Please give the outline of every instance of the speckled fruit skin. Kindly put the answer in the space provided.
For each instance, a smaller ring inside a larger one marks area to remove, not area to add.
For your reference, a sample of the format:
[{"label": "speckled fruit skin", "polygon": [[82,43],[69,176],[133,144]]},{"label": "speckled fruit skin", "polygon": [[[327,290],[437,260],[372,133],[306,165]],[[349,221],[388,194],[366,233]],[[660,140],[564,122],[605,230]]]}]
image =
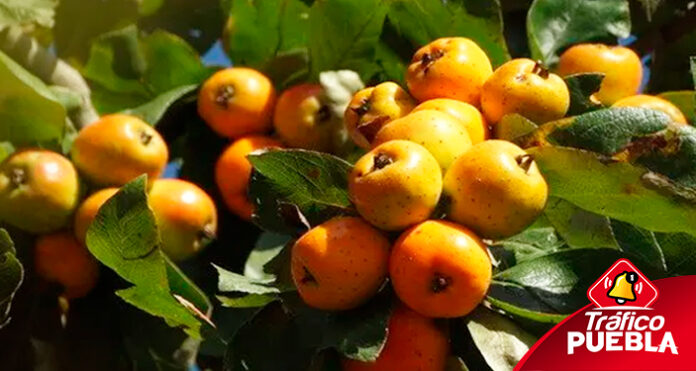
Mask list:
[{"label": "speckled fruit skin", "polygon": [[492,75],[492,65],[486,54],[476,43],[469,39],[460,37],[438,38],[418,50],[414,55],[406,73],[406,81],[410,92],[419,102],[437,98],[448,98],[462,101],[478,107],[483,83]]},{"label": "speckled fruit skin", "polygon": [[225,149],[216,162],[215,171],[215,177],[216,183],[226,205],[231,211],[241,218],[249,221],[251,220],[254,207],[248,197],[248,184],[252,170],[252,166],[246,157],[252,152],[264,149],[283,147],[280,142],[272,138],[264,136],[247,136],[238,139]]},{"label": "speckled fruit skin", "polygon": [[386,125],[377,133],[373,142],[374,147],[392,140],[407,140],[421,145],[429,151],[437,161],[444,173],[454,160],[472,146],[472,142],[466,129],[452,116],[436,110],[421,110],[409,114]]},{"label": "speckled fruit skin", "polygon": [[596,72],[605,74],[599,91],[592,96],[605,105],[611,105],[620,99],[637,93],[642,80],[642,64],[638,55],[629,48],[621,46],[610,46],[602,44],[579,44],[571,47],[561,54],[558,66],[558,73],[562,76],[567,76],[572,74]]},{"label": "speckled fruit skin", "polygon": [[74,223],[73,228],[76,239],[81,243],[85,244],[87,231],[94,220],[99,210],[103,205],[107,201],[118,192],[119,188],[107,188],[98,191],[89,196],[79,207],[76,212],[74,218]]},{"label": "speckled fruit skin", "polygon": [[611,107],[635,107],[648,108],[664,112],[671,118],[674,123],[683,124],[687,124],[688,122],[686,118],[679,108],[670,102],[659,97],[650,95],[641,94],[623,98],[615,102]]},{"label": "speckled fruit skin", "polygon": [[127,183],[142,174],[147,174],[150,180],[155,179],[161,174],[168,161],[168,149],[166,143],[157,131],[145,122],[136,117],[122,114],[106,115],[96,122],[82,129],[75,140],[71,152],[71,157],[75,165],[82,175],[94,184],[104,186],[119,186]]},{"label": "speckled fruit skin", "polygon": [[388,337],[384,348],[375,362],[369,363],[346,359],[342,361],[342,371],[444,371],[449,352],[449,337],[447,328],[430,318],[424,317],[402,305],[398,305],[393,309],[388,326]]},{"label": "speckled fruit skin", "polygon": [[217,213],[215,205],[211,198],[201,189],[193,183],[177,179],[160,179],[155,181],[149,194],[148,199],[149,204],[154,213],[159,230],[162,243],[160,248],[174,261],[180,261],[190,258],[202,250],[210,239],[215,237],[217,230]]},{"label": "speckled fruit skin", "polygon": [[569,107],[570,101],[570,96],[566,83],[557,75],[549,72],[532,60],[524,58],[519,58],[507,62],[495,70],[494,74],[487,80],[483,87],[481,101],[482,112],[490,123],[494,124],[500,121],[504,115],[515,113],[519,114],[537,123],[543,123],[564,117]]},{"label": "speckled fruit skin", "polygon": [[72,163],[60,154],[46,150],[34,149],[29,149],[15,153],[0,164],[0,220],[30,233],[46,233],[55,231],[69,224],[72,214],[79,204],[81,192],[80,183],[77,172]]},{"label": "speckled fruit skin", "polygon": [[473,232],[460,225],[445,221],[430,220],[417,225],[403,233],[394,245],[389,263],[390,277],[395,291],[400,300],[412,309],[422,315],[435,318],[450,318],[464,316],[473,310],[483,299],[490,285],[492,274],[491,262],[485,245]]},{"label": "speckled fruit skin", "polygon": [[273,122],[276,132],[286,146],[326,152],[331,152],[334,146],[334,140],[336,128],[332,125],[331,112],[328,106],[322,103],[321,98],[323,90],[319,84],[300,84],[289,88],[282,92],[276,105]]},{"label": "speckled fruit skin", "polygon": [[328,221],[308,231],[295,242],[291,254],[291,267],[292,277],[300,295],[306,304],[317,309],[335,311],[355,308],[374,296],[387,277],[390,243],[382,234],[363,220],[355,217],[340,217]]},{"label": "speckled fruit skin", "polygon": [[349,196],[362,217],[373,225],[384,230],[400,230],[427,219],[436,207],[442,188],[442,175],[439,165],[435,159],[424,147],[410,141],[396,140],[379,145],[358,160],[349,176],[348,186]]},{"label": "speckled fruit skin", "polygon": [[448,218],[470,228],[484,238],[503,238],[516,234],[532,223],[543,210],[546,204],[548,193],[548,187],[532,158],[522,149],[512,143],[500,140],[490,140],[474,146],[457,160],[445,175],[443,192],[448,196],[451,202]]},{"label": "speckled fruit skin", "polygon": [[488,139],[490,137],[488,125],[484,117],[478,109],[470,104],[452,99],[439,98],[426,101],[416,106],[412,112],[424,110],[435,110],[443,112],[452,116],[458,120],[468,133],[471,140],[472,144],[476,144]]},{"label": "speckled fruit skin", "polygon": [[230,67],[217,72],[204,82],[200,90],[198,98],[198,113],[211,128],[222,137],[235,138],[251,134],[261,134],[270,130],[272,126],[272,117],[276,98],[276,94],[272,83],[267,77],[257,70],[243,67]]},{"label": "speckled fruit skin", "polygon": [[36,242],[34,258],[35,269],[38,276],[47,281],[60,284],[64,290],[62,295],[69,299],[84,297],[97,284],[99,269],[98,264],[86,248],[77,241],[70,232],[60,232],[39,237]]},{"label": "speckled fruit skin", "polygon": [[347,131],[355,143],[359,146],[366,149],[370,148],[374,135],[386,124],[407,114],[414,108],[416,103],[409,94],[394,82],[385,82],[373,87],[369,87],[359,91],[354,95],[345,112],[344,119]]}]

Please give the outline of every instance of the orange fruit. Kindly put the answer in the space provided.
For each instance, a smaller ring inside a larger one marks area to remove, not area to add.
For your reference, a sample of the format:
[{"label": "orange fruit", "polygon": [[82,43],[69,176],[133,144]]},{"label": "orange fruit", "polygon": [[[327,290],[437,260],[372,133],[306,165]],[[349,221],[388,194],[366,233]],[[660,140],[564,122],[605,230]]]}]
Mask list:
[{"label": "orange fruit", "polygon": [[127,183],[142,174],[147,174],[150,181],[159,177],[168,162],[168,149],[166,143],[157,131],[139,118],[133,116],[121,114],[111,114],[103,117],[99,120],[81,130],[74,142],[71,152],[71,158],[81,174],[94,184],[108,186],[119,186]]},{"label": "orange fruit", "polygon": [[217,72],[204,82],[200,90],[198,98],[198,113],[210,127],[214,131],[223,137],[236,138],[244,135],[265,133],[271,129],[271,121],[276,98],[276,94],[271,81],[259,71],[250,68],[240,67],[230,67]]},{"label": "orange fruit", "polygon": [[35,249],[34,262],[37,275],[47,281],[60,284],[64,290],[63,295],[69,299],[84,297],[95,286],[98,279],[99,268],[96,261],[86,248],[77,241],[70,232],[60,232],[39,237],[36,242]]},{"label": "orange fruit", "polygon": [[258,150],[270,148],[277,148],[282,147],[281,143],[269,137],[261,136],[247,136],[238,139],[225,149],[217,161],[215,168],[215,175],[216,183],[228,208],[234,213],[241,218],[250,221],[255,208],[248,198],[247,189],[252,170],[252,166],[246,157],[251,153]]},{"label": "orange fruit", "polygon": [[448,98],[462,101],[478,107],[482,86],[493,72],[491,62],[483,50],[473,41],[467,38],[457,37],[448,37],[435,40],[418,50],[414,55],[406,73],[406,81],[411,95],[421,102],[437,98]]},{"label": "orange fruit", "polygon": [[422,316],[402,305],[398,305],[393,311],[389,320],[387,341],[376,362],[363,362],[346,359],[342,361],[343,371],[443,371],[449,354],[449,340],[447,328],[437,323],[433,319]]},{"label": "orange fruit", "polygon": [[485,245],[474,233],[460,225],[445,221],[430,220],[419,224],[404,232],[393,246],[389,264],[390,277],[396,294],[402,302],[420,314],[429,317],[443,317],[448,318],[464,316],[469,313],[483,300],[491,282],[492,273],[491,262]]},{"label": "orange fruit", "polygon": [[295,242],[291,255],[291,267],[292,277],[299,294],[308,306],[325,310],[345,310],[355,308],[375,295],[386,279],[389,255],[389,241],[377,230],[361,219],[354,217],[338,217],[330,220],[308,231]]}]

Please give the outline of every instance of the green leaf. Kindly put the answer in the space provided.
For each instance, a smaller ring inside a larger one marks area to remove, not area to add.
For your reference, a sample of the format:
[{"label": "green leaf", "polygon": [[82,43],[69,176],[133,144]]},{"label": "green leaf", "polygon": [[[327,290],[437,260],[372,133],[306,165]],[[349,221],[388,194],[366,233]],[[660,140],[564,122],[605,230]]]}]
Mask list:
[{"label": "green leaf", "polygon": [[13,145],[9,142],[0,142],[0,162],[1,162],[15,151],[15,149]]},{"label": "green leaf", "polygon": [[[686,187],[685,192],[693,192],[696,187],[696,169],[693,165],[696,161],[696,128],[688,125],[672,125],[668,129],[646,138],[643,142],[635,144],[631,150],[633,157],[637,157],[636,162],[654,171],[666,176],[679,186]],[[696,201],[696,197],[691,197],[692,201]]]},{"label": "green leaf", "polygon": [[[635,139],[665,129],[672,120],[665,113],[651,109],[628,107],[622,107],[595,111],[587,113],[568,119],[562,119],[563,124],[550,133],[548,138],[558,144],[592,151],[607,155],[615,154],[627,146]],[[550,126],[557,125],[558,121],[546,124]]]},{"label": "green leaf", "polygon": [[493,283],[489,296],[513,306],[544,314],[570,314],[588,303],[585,293],[591,284],[613,263],[622,255],[617,249],[599,249],[567,249],[533,259],[525,261],[495,275]]},{"label": "green leaf", "polygon": [[591,248],[598,247],[617,248],[617,243],[613,236],[609,218],[582,209],[569,202],[559,198],[551,197],[544,212],[546,216],[557,232],[570,247],[579,248]]},{"label": "green leaf", "polygon": [[284,247],[291,239],[289,236],[270,232],[263,232],[260,236],[255,245],[253,250],[250,253],[246,261],[244,269],[244,276],[253,279],[265,280],[273,278],[273,276],[264,271],[264,266],[282,251]]},{"label": "green leaf", "polygon": [[696,122],[696,92],[690,90],[688,91],[673,91],[660,93],[658,96],[659,97],[669,101],[680,109],[687,119],[692,125]]},{"label": "green leaf", "polygon": [[274,279],[255,279],[234,273],[214,265],[214,266],[218,273],[218,289],[222,292],[244,293],[251,294],[275,294],[280,293],[280,290],[273,286]]},{"label": "green leaf", "polygon": [[242,365],[251,370],[268,370],[285,369],[302,370],[307,369],[314,355],[325,349],[334,348],[345,357],[365,361],[375,361],[386,341],[388,319],[391,312],[391,292],[384,291],[364,305],[357,309],[340,312],[327,312],[307,307],[296,294],[286,294],[283,299],[285,304],[273,302],[265,307],[250,321],[245,324],[228,344],[225,364],[227,369],[236,369]]},{"label": "green leaf", "polygon": [[598,73],[583,73],[567,76],[563,79],[568,87],[570,94],[570,104],[567,115],[571,116],[584,113],[601,108],[602,105],[590,99],[591,95],[599,90],[604,74]]},{"label": "green leaf", "polygon": [[663,232],[685,232],[696,236],[696,206],[685,202],[676,202],[671,195],[666,195],[645,182],[646,170],[624,162],[607,161],[595,154],[576,149],[552,147],[539,147],[526,150],[532,155],[549,185],[551,196],[564,199],[588,211],[632,224],[652,231]]},{"label": "green leaf", "polygon": [[80,64],[84,63],[88,57],[91,43],[100,35],[117,29],[136,21],[138,17],[138,8],[140,0],[105,0],[95,1],[73,0],[60,0],[60,5],[56,10],[56,23],[53,33],[56,49],[58,56],[64,59],[74,61]]},{"label": "green leaf", "polygon": [[501,315],[479,306],[475,311],[466,317],[467,327],[472,337],[474,343],[482,355],[488,365],[494,370],[507,370],[512,371],[514,367],[522,358],[537,339],[519,327],[512,321]]},{"label": "green leaf", "polygon": [[310,76],[316,79],[321,71],[348,69],[358,72],[363,80],[367,80],[378,70],[374,60],[377,46],[388,8],[387,3],[380,0],[320,0],[314,2],[310,9],[309,16],[309,36]]},{"label": "green leaf", "polygon": [[105,265],[113,270],[121,277],[133,285],[129,288],[117,291],[117,295],[127,302],[152,315],[163,318],[171,327],[182,327],[187,334],[196,338],[200,338],[201,321],[208,312],[207,301],[197,288],[169,261],[159,248],[159,237],[154,216],[148,205],[145,186],[147,177],[142,176],[127,184],[100,209],[87,234],[86,244],[91,253]]},{"label": "green leaf", "polygon": [[622,222],[615,220],[611,220],[611,228],[619,247],[628,255],[638,257],[641,261],[651,265],[657,272],[666,272],[667,268],[664,255],[654,233],[627,223]]},{"label": "green leaf", "polygon": [[3,0],[0,4],[0,29],[8,26],[25,25],[32,23],[48,28],[53,27],[55,13],[55,9],[58,3],[57,0]]},{"label": "green leaf", "polygon": [[149,35],[141,37],[134,25],[102,35],[92,44],[88,61],[84,69],[84,75],[93,85],[93,101],[100,113],[110,113],[140,106],[155,100],[165,103],[172,98],[173,91],[181,93],[179,89],[186,90],[187,86],[200,84],[211,73],[203,65],[196,51],[184,41],[176,36],[163,31],[156,31]]},{"label": "green leaf", "polygon": [[20,66],[5,54],[0,52],[0,103],[0,142],[7,141],[11,142],[16,146],[36,145],[41,142],[60,142],[63,136],[67,114],[66,110],[56,98],[53,93],[43,82]]},{"label": "green leaf", "polygon": [[655,239],[659,245],[665,260],[669,275],[681,276],[682,275],[691,275],[696,274],[696,237],[683,233],[666,234],[664,233],[655,233]]},{"label": "green leaf", "polygon": [[6,230],[0,228],[0,330],[10,322],[10,310],[12,301],[16,292],[22,284],[24,277],[24,269],[20,261],[17,259],[14,244]]},{"label": "green leaf", "polygon": [[298,150],[272,150],[259,154],[254,154],[247,156],[255,170],[250,182],[249,193],[256,206],[253,220],[266,230],[288,234],[294,234],[306,228],[304,217],[311,226],[316,225],[334,216],[349,212],[351,207],[347,192],[347,177],[352,165],[337,157],[312,151]]},{"label": "green leaf", "polygon": [[124,113],[134,115],[142,118],[146,123],[150,123],[152,125],[156,125],[164,115],[170,106],[197,89],[198,85],[184,85],[168,91],[159,95],[149,102],[134,108],[125,110]]},{"label": "green leaf", "polygon": [[[524,231],[514,236],[498,241],[494,241],[491,245],[491,251],[496,254],[496,248],[502,248],[508,252],[513,254],[514,258],[509,266],[514,265],[526,260],[557,251],[565,246],[564,242],[558,237],[553,227],[546,225],[538,225],[542,223],[536,223]],[[505,263],[511,259],[504,259]],[[507,266],[500,266],[501,270]]]},{"label": "green leaf", "polygon": [[287,58],[288,52],[297,51],[300,64],[293,66],[292,72],[303,69],[307,70],[307,43],[309,23],[309,7],[299,0],[271,0],[265,1],[231,0],[229,17],[225,31],[224,42],[230,57],[236,64],[253,67],[270,74],[274,81],[280,82],[289,76],[290,70],[280,76],[275,62],[280,58]]},{"label": "green leaf", "polygon": [[527,19],[527,33],[532,58],[541,60],[548,65],[554,64],[558,59],[557,53],[564,47],[571,44],[600,38],[619,37],[628,37],[631,29],[631,23],[628,0],[622,0],[582,1],[570,0],[535,0],[528,12]]},{"label": "green leaf", "polygon": [[503,27],[502,16],[499,1],[488,1],[468,0],[452,2],[437,0],[396,0],[391,3],[388,15],[389,20],[401,37],[406,39],[414,46],[422,46],[438,38],[458,36],[470,38],[478,44],[487,54],[495,66],[499,65],[510,59],[503,34]]},{"label": "green leaf", "polygon": [[517,114],[505,114],[499,123],[494,126],[495,134],[495,138],[511,141],[513,141],[535,131],[538,127],[535,123],[521,115]]},{"label": "green leaf", "polygon": [[263,307],[272,302],[278,299],[275,295],[259,294],[249,294],[244,296],[236,297],[230,297],[219,295],[217,297],[218,299],[224,307],[233,308],[252,308]]}]

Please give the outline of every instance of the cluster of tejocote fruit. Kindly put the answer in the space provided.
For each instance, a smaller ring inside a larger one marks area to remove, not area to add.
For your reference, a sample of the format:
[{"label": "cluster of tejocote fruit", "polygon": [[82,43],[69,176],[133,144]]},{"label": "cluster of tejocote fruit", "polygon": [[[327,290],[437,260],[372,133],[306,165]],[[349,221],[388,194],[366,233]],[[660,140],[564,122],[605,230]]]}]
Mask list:
[{"label": "cluster of tejocote fruit", "polygon": [[[448,351],[448,333],[432,319],[459,317],[470,313],[483,299],[491,282],[492,266],[484,239],[499,239],[514,235],[532,223],[545,207],[548,188],[532,157],[513,143],[491,138],[491,130],[506,114],[517,113],[539,124],[565,117],[571,97],[562,76],[589,71],[606,74],[599,91],[591,98],[607,105],[648,107],[664,111],[676,122],[687,123],[678,108],[657,97],[636,94],[642,75],[640,59],[628,48],[595,44],[576,45],[563,52],[555,75],[540,63],[527,59],[514,59],[494,70],[485,52],[472,40],[457,37],[438,39],[416,51],[406,73],[407,91],[392,81],[357,91],[344,113],[345,129],[356,145],[368,151],[355,164],[348,180],[348,193],[359,216],[334,218],[305,232],[292,246],[291,273],[300,296],[311,307],[332,311],[354,309],[367,301],[389,280],[400,303],[392,314],[386,346],[375,364],[345,360],[345,370],[384,370],[398,364],[402,369],[442,370]],[[217,225],[216,207],[210,197],[196,185],[177,179],[158,179],[168,161],[168,147],[156,130],[138,118],[121,114],[106,115],[80,132],[71,151],[71,160],[44,149],[24,149],[10,156],[0,167],[0,220],[41,237],[36,241],[35,268],[42,278],[63,285],[65,298],[82,297],[95,285],[98,267],[84,246],[86,233],[101,206],[124,184],[142,174],[148,174],[149,203],[161,232],[161,248],[175,262],[191,257],[215,236]],[[304,83],[284,90],[277,99],[272,82],[259,71],[236,66],[216,72],[200,87],[198,113],[217,134],[234,140],[215,164],[215,179],[228,209],[249,221],[255,209],[246,192],[253,167],[245,157],[254,151],[288,147],[330,152],[335,131],[326,124],[332,112],[322,103],[322,86]],[[85,183],[93,193],[82,202]],[[401,234],[391,242],[394,231]]]}]

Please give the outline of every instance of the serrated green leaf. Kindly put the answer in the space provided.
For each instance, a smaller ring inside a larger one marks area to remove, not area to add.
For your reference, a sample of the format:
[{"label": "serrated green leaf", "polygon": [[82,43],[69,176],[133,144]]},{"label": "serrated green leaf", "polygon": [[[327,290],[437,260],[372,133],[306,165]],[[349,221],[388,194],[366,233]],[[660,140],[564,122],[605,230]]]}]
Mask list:
[{"label": "serrated green leaf", "polygon": [[[182,327],[187,334],[200,339],[201,317],[207,315],[209,308],[200,306],[207,300],[193,284],[178,271],[164,255],[159,248],[159,237],[154,216],[148,205],[145,189],[146,177],[142,176],[122,187],[116,195],[109,199],[99,211],[87,233],[86,244],[91,253],[100,261],[134,286],[115,292],[125,301],[155,316],[162,317],[171,327]],[[187,308],[181,300],[177,300],[175,294],[190,304]]]},{"label": "serrated green leaf", "polygon": [[567,114],[570,116],[584,113],[601,108],[601,104],[594,101],[589,98],[599,90],[604,74],[596,73],[583,73],[566,76],[564,79],[570,93],[570,105]]},{"label": "serrated green leaf", "polygon": [[256,206],[253,220],[267,230],[287,234],[297,234],[298,228],[305,228],[303,221],[295,219],[305,217],[311,226],[316,225],[334,216],[348,212],[351,206],[347,192],[347,177],[352,165],[337,157],[312,151],[298,150],[272,150],[259,154],[253,154],[247,157],[254,167],[249,187],[249,193]]},{"label": "serrated green leaf", "polygon": [[647,170],[624,162],[607,161],[595,154],[577,149],[553,147],[538,147],[526,150],[532,155],[549,185],[551,196],[564,199],[588,211],[632,224],[652,231],[667,232],[685,232],[696,236],[696,206],[685,202],[677,202],[671,195],[663,193],[644,181]]},{"label": "serrated green leaf", "polygon": [[687,90],[683,91],[673,91],[660,93],[658,97],[669,101],[677,107],[682,112],[689,122],[693,125],[696,123],[696,92],[691,90]]},{"label": "serrated green leaf", "polygon": [[256,243],[254,248],[250,253],[245,263],[244,276],[254,279],[259,279],[261,280],[274,278],[264,271],[264,266],[276,256],[280,253],[283,248],[291,239],[289,236],[270,232],[263,232],[260,236]]},{"label": "serrated green leaf", "polygon": [[565,200],[552,197],[549,201],[544,213],[557,232],[570,247],[579,248],[591,248],[598,247],[617,248],[617,243],[613,236],[609,218],[582,209]]},{"label": "serrated green leaf", "polygon": [[157,124],[169,108],[171,106],[179,100],[197,89],[198,85],[184,85],[163,93],[159,95],[152,100],[137,107],[125,110],[124,113],[134,115],[142,118],[145,122],[156,126]]},{"label": "serrated green leaf", "polygon": [[519,362],[529,349],[537,340],[536,338],[505,317],[482,307],[478,307],[475,311],[466,317],[466,325],[472,337],[473,341],[489,366],[494,370],[505,370],[512,371],[515,365]]},{"label": "serrated green leaf", "polygon": [[310,9],[309,16],[309,37],[308,41],[310,60],[310,77],[317,78],[322,71],[347,69],[358,72],[365,81],[375,74],[378,68],[374,62],[375,53],[388,8],[387,2],[377,0],[335,0],[331,1],[321,0],[314,2]]},{"label": "serrated green leaf", "polygon": [[63,106],[55,97],[52,91],[40,80],[11,59],[5,53],[0,52],[0,103],[0,142],[8,141],[17,146],[36,145],[42,142],[60,142],[63,136],[67,112]]},{"label": "serrated green leaf", "polygon": [[[253,67],[270,74],[271,78],[278,83],[285,81],[295,71],[307,69],[307,44],[309,21],[309,7],[300,0],[275,0],[263,1],[231,0],[229,6],[229,16],[224,36],[224,41],[230,58],[237,64]],[[284,60],[283,64],[288,65],[287,60],[288,55],[295,55],[298,63],[290,64],[292,69],[283,69],[281,64],[277,63],[280,58]]]},{"label": "serrated green leaf", "polygon": [[0,29],[9,26],[36,24],[48,28],[53,27],[55,13],[55,9],[58,4],[58,0],[3,0],[0,4]]},{"label": "serrated green leaf", "polygon": [[[538,225],[542,223],[536,223],[517,235],[502,240],[494,241],[491,245],[491,251],[496,255],[502,255],[503,263],[505,263],[497,268],[501,269],[505,269],[526,260],[557,251],[565,246],[564,241],[559,239],[554,228],[549,225]],[[507,258],[504,254],[497,254],[497,248],[503,248],[505,252],[515,255],[511,258]]]},{"label": "serrated green leaf", "polygon": [[541,60],[548,65],[553,65],[558,59],[557,53],[562,48],[571,44],[599,38],[617,37],[628,37],[631,29],[631,21],[628,0],[622,0],[582,1],[570,0],[535,0],[528,12],[527,19],[527,32],[532,58]]},{"label": "serrated green leaf", "polygon": [[[548,135],[548,139],[560,145],[589,150],[607,155],[615,154],[627,146],[638,137],[646,136],[664,129],[671,121],[670,117],[662,112],[644,108],[622,107],[595,111],[583,114],[570,119],[563,119],[565,123],[557,128]],[[546,124],[550,126],[557,124],[553,123]]]},{"label": "serrated green leaf", "polygon": [[458,36],[470,38],[478,44],[487,54],[495,66],[502,64],[510,58],[503,34],[502,12],[498,1],[488,1],[468,0],[453,2],[446,2],[439,0],[398,0],[391,2],[388,14],[388,19],[402,38],[406,39],[414,46],[422,46],[438,38]]}]

